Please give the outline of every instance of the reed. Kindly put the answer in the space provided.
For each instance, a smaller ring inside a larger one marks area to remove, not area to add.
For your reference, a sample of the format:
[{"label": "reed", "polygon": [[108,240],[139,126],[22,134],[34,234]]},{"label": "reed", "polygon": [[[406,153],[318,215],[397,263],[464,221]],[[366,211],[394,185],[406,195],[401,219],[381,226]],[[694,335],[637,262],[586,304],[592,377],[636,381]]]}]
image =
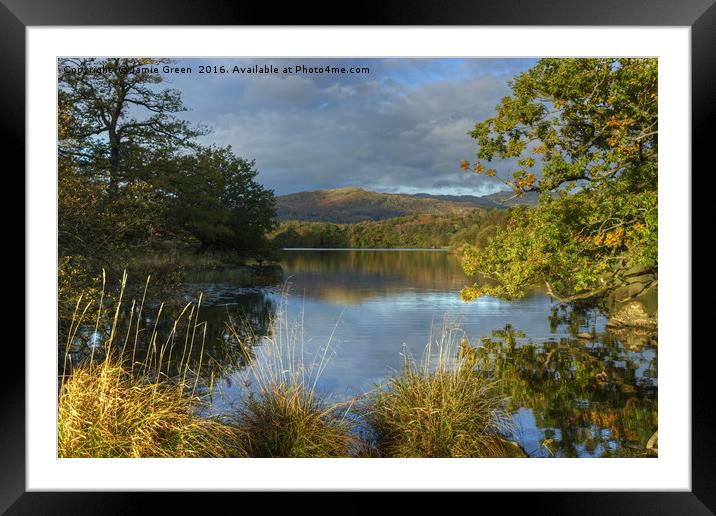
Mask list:
[{"label": "reed", "polygon": [[464,337],[456,327],[445,328],[435,343],[431,339],[419,364],[406,354],[402,373],[393,375],[384,386],[380,386],[360,404],[359,412],[372,430],[375,448],[381,457],[508,457],[520,455],[519,448],[504,437],[510,430],[510,421],[503,409],[505,400],[496,393],[495,385],[475,372],[475,356],[461,351],[458,345]]},{"label": "reed", "polygon": [[[250,323],[238,328],[230,317],[227,332],[235,339],[236,355],[245,362],[243,396],[234,411],[224,418],[211,417],[215,369],[203,372],[212,360],[204,358],[207,324],[199,320],[202,298],[181,308],[169,325],[160,325],[160,320],[167,312],[163,303],[150,309],[146,301],[149,277],[141,299],[124,300],[127,277],[125,272],[118,295],[105,296],[106,280],[97,299],[77,299],[64,351],[59,394],[58,421],[59,457],[498,457],[521,456],[519,448],[505,437],[511,430],[503,398],[497,394],[494,384],[476,372],[477,354],[462,340],[459,328],[445,326],[437,340],[431,338],[420,363],[405,355],[404,369],[374,391],[356,399],[336,404],[318,390],[319,380],[331,356],[333,333],[319,350],[311,354],[305,349],[303,313],[296,322],[288,318],[287,295],[283,295],[267,337],[252,335]],[[74,343],[88,327],[103,338],[79,364],[70,360]]]},{"label": "reed", "polygon": [[296,323],[289,322],[284,296],[283,302],[273,323],[271,335],[263,339],[257,348],[255,358],[249,363],[245,381],[248,390],[235,414],[235,425],[241,436],[243,449],[252,457],[347,457],[358,447],[358,439],[352,431],[352,424],[349,414],[351,403],[330,403],[318,392],[317,382],[328,361],[330,352],[330,341],[307,362],[304,344],[303,321]]},{"label": "reed", "polygon": [[[113,312],[104,306],[104,288],[91,320],[89,315],[94,301],[83,303],[81,296],[76,305],[66,346],[58,402],[58,456],[63,457],[232,457],[243,456],[235,428],[217,419],[200,415],[206,405],[203,397],[197,394],[201,361],[199,357],[198,368],[190,370],[189,354],[185,354],[173,370],[182,374],[170,376],[171,358],[179,328],[185,317],[187,326],[185,346],[199,346],[203,350],[203,339],[195,343],[196,337],[204,334],[205,324],[198,321],[199,304],[185,306],[166,338],[159,339],[157,325],[163,309],[160,305],[153,329],[140,327],[146,299],[131,302],[128,323],[120,332],[120,317],[126,280],[126,272]],[[70,358],[71,345],[89,318],[96,332],[102,331],[104,337],[101,346],[92,348],[90,355],[73,367]],[[142,361],[136,360],[138,346],[144,348],[146,352]]]}]

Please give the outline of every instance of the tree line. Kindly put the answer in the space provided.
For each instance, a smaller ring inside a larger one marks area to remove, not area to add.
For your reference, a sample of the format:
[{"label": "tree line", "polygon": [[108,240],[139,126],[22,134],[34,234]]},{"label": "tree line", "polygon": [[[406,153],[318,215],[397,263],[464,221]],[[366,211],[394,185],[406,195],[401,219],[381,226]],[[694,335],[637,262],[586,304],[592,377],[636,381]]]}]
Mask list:
[{"label": "tree line", "polygon": [[367,221],[349,224],[339,224],[326,222],[300,221],[295,220],[282,222],[270,236],[271,240],[277,247],[286,248],[306,247],[315,248],[461,248],[466,244],[482,247],[498,227],[504,224],[508,216],[507,210],[491,209],[492,210],[474,209],[466,214],[418,214],[375,221]]}]

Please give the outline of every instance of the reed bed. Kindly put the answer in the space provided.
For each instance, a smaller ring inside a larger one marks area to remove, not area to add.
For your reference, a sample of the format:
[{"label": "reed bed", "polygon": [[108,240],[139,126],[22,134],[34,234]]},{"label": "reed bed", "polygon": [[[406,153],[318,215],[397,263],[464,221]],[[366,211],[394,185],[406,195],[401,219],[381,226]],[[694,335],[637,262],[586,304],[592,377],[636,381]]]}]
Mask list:
[{"label": "reed bed", "polygon": [[[403,370],[374,391],[356,399],[334,404],[318,388],[319,380],[330,359],[332,335],[323,347],[309,356],[305,347],[303,316],[293,323],[289,318],[285,294],[266,337],[251,335],[250,325],[237,328],[230,321],[226,331],[235,341],[236,353],[245,359],[243,396],[232,412],[219,418],[212,416],[214,370],[207,376],[204,354],[207,328],[199,319],[202,297],[195,303],[187,303],[169,325],[159,326],[165,305],[154,306],[155,317],[147,317],[145,302],[149,277],[140,301],[123,300],[127,278],[125,272],[119,294],[105,303],[105,282],[98,299],[77,302],[70,326],[60,378],[58,405],[58,456],[63,457],[496,457],[522,456],[519,447],[504,437],[511,431],[503,400],[496,392],[494,384],[476,372],[477,356],[463,340],[461,344],[457,327],[444,327],[434,343],[432,337],[419,364],[406,355]],[[70,360],[75,341],[89,327],[102,339],[79,364]]]}]

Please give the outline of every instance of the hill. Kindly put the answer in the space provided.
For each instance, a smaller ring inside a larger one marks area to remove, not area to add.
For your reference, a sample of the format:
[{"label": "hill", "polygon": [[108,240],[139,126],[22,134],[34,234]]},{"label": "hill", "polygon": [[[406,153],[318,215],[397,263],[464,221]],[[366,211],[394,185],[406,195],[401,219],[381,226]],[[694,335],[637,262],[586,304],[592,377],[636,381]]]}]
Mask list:
[{"label": "hill", "polygon": [[436,196],[425,196],[402,194],[391,194],[372,192],[354,187],[302,192],[277,197],[278,216],[280,220],[318,221],[340,223],[351,223],[382,220],[416,214],[465,214],[472,210],[486,206],[458,198],[452,199]]},{"label": "hill", "polygon": [[482,196],[460,195],[435,195],[424,193],[413,194],[414,197],[429,199],[438,199],[453,202],[464,203],[483,208],[504,208],[517,205],[525,205],[534,206],[537,204],[539,196],[536,192],[529,192],[520,197],[514,197],[513,191],[501,191],[491,194]]},{"label": "hill", "polygon": [[528,194],[520,198],[512,198],[512,192],[500,192],[484,196],[456,195],[435,195],[424,193],[412,194],[394,194],[371,192],[358,187],[342,188],[301,192],[277,197],[278,216],[280,221],[291,220],[314,221],[340,223],[353,223],[365,221],[375,221],[417,214],[461,215],[478,208],[485,209],[504,208],[519,204],[535,205],[537,201],[537,194]]},{"label": "hill", "polygon": [[437,195],[425,193],[412,194],[412,197],[427,199],[433,199],[467,204],[476,207],[489,209],[494,208],[501,208],[505,206],[495,200],[484,196],[460,195]]}]

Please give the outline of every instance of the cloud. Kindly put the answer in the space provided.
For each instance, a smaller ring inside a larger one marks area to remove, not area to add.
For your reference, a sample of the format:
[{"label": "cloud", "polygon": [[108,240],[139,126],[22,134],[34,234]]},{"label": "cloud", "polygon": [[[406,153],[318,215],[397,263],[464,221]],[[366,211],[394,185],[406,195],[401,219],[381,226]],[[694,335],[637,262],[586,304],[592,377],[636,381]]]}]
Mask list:
[{"label": "cloud", "polygon": [[[476,122],[492,115],[501,98],[510,92],[506,81],[531,65],[531,61],[507,59],[499,60],[476,59],[250,60],[242,59],[239,64],[274,64],[280,67],[304,63],[308,66],[369,66],[370,74],[339,75],[321,74],[232,75],[197,79],[196,75],[171,77],[172,86],[183,91],[185,103],[194,110],[187,113],[189,119],[214,127],[204,142],[232,146],[237,155],[256,160],[260,181],[280,194],[304,190],[345,186],[361,186],[367,189],[390,192],[482,195],[499,190],[499,183],[483,176],[459,172],[460,159],[474,160],[476,150],[475,141],[466,134]],[[509,163],[494,163],[499,174],[507,174]],[[237,60],[223,60],[233,67]]]}]

